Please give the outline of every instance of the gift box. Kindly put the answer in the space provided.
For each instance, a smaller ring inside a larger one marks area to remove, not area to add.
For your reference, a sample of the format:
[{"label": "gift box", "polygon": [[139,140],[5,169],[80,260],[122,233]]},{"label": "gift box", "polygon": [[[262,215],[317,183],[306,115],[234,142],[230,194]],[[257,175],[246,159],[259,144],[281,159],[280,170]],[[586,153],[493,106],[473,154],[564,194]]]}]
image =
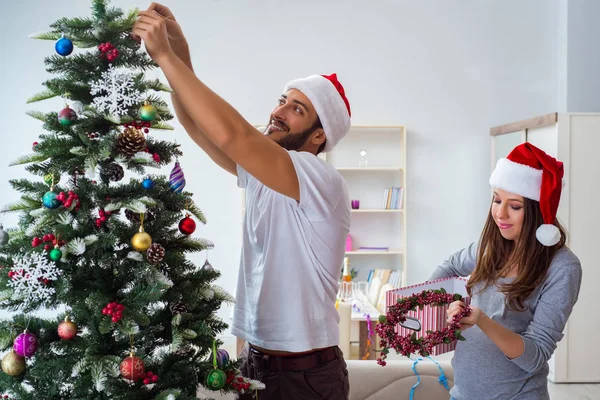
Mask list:
[{"label": "gift box", "polygon": [[[466,286],[468,279],[456,277],[435,280],[400,288],[389,290],[386,295],[386,308],[397,303],[398,299],[412,296],[425,290],[438,290],[443,288],[447,293],[454,294],[459,294],[463,296],[463,300],[468,306],[470,303],[470,298],[467,293]],[[397,330],[398,335],[402,336],[409,335],[415,332],[418,339],[426,335],[428,330],[435,331],[439,330],[447,326],[447,315],[448,305],[440,306],[433,306],[427,305],[422,308],[407,313],[407,317],[412,317],[418,319],[422,328],[418,331],[398,325]],[[432,355],[440,355],[455,350],[456,342],[448,344],[441,344],[434,347],[432,351]]]}]

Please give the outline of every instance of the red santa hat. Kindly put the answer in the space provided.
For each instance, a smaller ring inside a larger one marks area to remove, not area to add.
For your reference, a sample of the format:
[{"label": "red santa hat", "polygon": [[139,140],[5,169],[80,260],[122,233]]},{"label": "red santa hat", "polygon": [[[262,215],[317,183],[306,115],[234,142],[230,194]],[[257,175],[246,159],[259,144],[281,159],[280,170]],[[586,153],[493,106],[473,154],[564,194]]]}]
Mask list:
[{"label": "red santa hat", "polygon": [[335,74],[328,75],[312,75],[305,78],[293,80],[287,83],[284,88],[284,93],[291,89],[296,89],[302,92],[311,102],[315,109],[323,127],[327,140],[324,150],[326,152],[331,151],[334,147],[348,132],[351,124],[350,120],[351,114],[350,106],[343,87]]},{"label": "red santa hat", "polygon": [[536,231],[536,236],[539,242],[546,246],[552,246],[560,241],[560,232],[554,224],[560,200],[563,183],[562,179],[564,174],[563,163],[550,156],[540,149],[529,143],[524,143],[515,147],[507,157],[499,159],[489,181],[492,187],[501,189],[539,202],[541,212],[544,222]]}]

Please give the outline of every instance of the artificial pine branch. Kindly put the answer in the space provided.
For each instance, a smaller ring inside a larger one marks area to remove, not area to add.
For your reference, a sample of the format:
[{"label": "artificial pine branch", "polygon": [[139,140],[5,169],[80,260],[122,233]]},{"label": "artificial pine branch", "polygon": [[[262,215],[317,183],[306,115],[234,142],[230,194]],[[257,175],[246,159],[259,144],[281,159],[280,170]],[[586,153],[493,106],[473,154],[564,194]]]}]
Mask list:
[{"label": "artificial pine branch", "polygon": [[235,304],[236,301],[234,297],[230,294],[223,288],[222,287],[217,285],[213,285],[212,288],[214,291],[216,296],[223,302],[230,304]]},{"label": "artificial pine branch", "polygon": [[46,155],[38,153],[34,153],[26,155],[20,157],[16,160],[9,163],[9,166],[23,165],[26,164],[34,163],[39,163],[47,160],[49,157]]},{"label": "artificial pine branch", "polygon": [[174,130],[174,127],[166,123],[161,121],[157,121],[157,122],[152,123],[151,127],[152,129],[163,130]]},{"label": "artificial pine branch", "polygon": [[93,16],[96,20],[100,21],[106,18],[107,6],[107,1],[105,0],[92,0],[92,12]]},{"label": "artificial pine branch", "polygon": [[72,34],[77,34],[77,31],[84,31],[89,30],[93,28],[93,21],[88,18],[74,18],[61,18],[49,26],[59,33]]},{"label": "artificial pine branch", "polygon": [[125,32],[131,30],[137,18],[140,9],[135,8],[130,10],[128,14],[125,18],[112,22],[108,23],[108,29],[114,32]]},{"label": "artificial pine branch", "polygon": [[194,204],[190,204],[187,208],[188,211],[197,219],[204,224],[208,223],[207,222],[203,212]]},{"label": "artificial pine branch", "polygon": [[153,80],[146,81],[146,85],[148,89],[151,89],[157,91],[161,91],[165,92],[172,93],[174,92],[172,88],[164,83],[157,79],[153,79]]},{"label": "artificial pine branch", "polygon": [[58,96],[59,95],[51,90],[47,89],[29,98],[26,102],[27,104],[41,101],[53,98]]},{"label": "artificial pine branch", "polygon": [[[24,193],[33,193],[41,195],[49,190],[49,186],[44,183],[40,182],[32,182],[26,179],[16,179],[8,181],[15,190]],[[39,205],[40,201],[36,200],[37,204]],[[27,199],[27,195],[22,198]],[[33,201],[33,198],[30,199]]]},{"label": "artificial pine branch", "polygon": [[50,40],[55,41],[61,38],[62,34],[61,33],[53,32],[37,32],[29,35],[28,37],[32,39],[43,40]]},{"label": "artificial pine branch", "polygon": [[20,200],[14,203],[6,205],[2,210],[3,213],[7,212],[28,211],[39,208],[41,204],[40,205],[40,200],[33,199],[26,196],[22,196]]},{"label": "artificial pine branch", "polygon": [[44,122],[46,119],[46,114],[42,112],[38,111],[27,111],[26,114],[34,118]]}]

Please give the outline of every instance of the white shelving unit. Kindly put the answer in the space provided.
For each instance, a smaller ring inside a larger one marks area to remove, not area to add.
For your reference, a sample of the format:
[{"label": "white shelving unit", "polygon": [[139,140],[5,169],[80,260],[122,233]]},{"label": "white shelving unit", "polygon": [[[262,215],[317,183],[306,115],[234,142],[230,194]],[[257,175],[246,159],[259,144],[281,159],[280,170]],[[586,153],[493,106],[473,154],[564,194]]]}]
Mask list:
[{"label": "white shelving unit", "polygon": [[[355,250],[345,253],[350,259],[350,266],[358,271],[358,280],[366,280],[371,269],[397,269],[401,271],[400,287],[407,283],[406,252],[406,134],[404,126],[353,126],[347,136],[338,143],[333,151],[319,156],[336,167],[346,180],[351,200],[360,200],[360,208],[352,211],[352,223],[350,233],[352,237],[354,250],[360,247],[389,247],[388,251],[374,250]],[[387,187],[403,187],[403,193],[400,209],[383,209],[384,192]],[[364,149],[367,153],[367,166],[359,166],[360,153]]]}]

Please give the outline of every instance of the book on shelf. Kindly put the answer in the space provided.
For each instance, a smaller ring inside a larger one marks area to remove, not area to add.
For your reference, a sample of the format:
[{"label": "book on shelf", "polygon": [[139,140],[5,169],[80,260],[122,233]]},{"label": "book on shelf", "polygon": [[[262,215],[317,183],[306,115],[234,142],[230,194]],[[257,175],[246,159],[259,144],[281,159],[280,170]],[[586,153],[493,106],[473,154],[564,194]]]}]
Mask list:
[{"label": "book on shelf", "polygon": [[402,274],[400,269],[382,269],[378,268],[376,269],[370,269],[367,280],[368,284],[368,298],[371,304],[378,306],[381,301],[381,296],[388,290],[398,288],[402,283]]},{"label": "book on shelf", "polygon": [[403,192],[404,188],[402,187],[390,187],[385,189],[383,199],[382,209],[402,209]]},{"label": "book on shelf", "polygon": [[383,251],[381,252],[389,251],[389,247],[374,247],[360,246],[358,249],[358,251]]}]

